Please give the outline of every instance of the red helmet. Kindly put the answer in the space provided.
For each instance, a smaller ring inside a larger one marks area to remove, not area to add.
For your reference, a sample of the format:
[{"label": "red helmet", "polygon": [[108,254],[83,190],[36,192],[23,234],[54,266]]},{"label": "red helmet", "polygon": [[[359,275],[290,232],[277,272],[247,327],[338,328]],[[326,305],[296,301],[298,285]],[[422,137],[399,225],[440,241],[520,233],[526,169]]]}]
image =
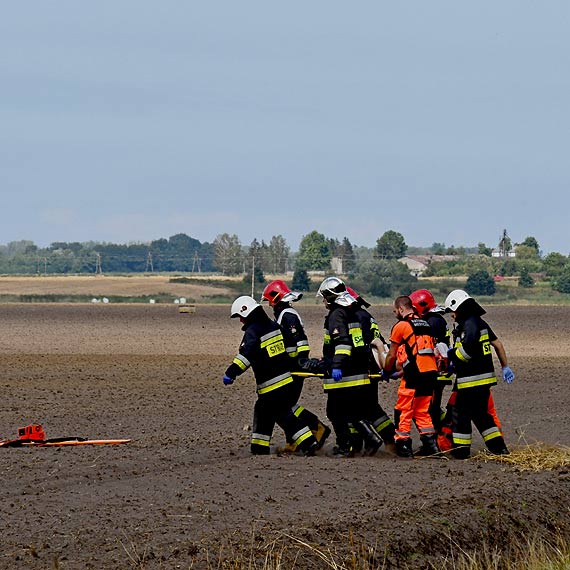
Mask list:
[{"label": "red helmet", "polygon": [[370,307],[370,304],[353,289],[350,286],[346,285],[346,289],[349,294],[362,306],[366,308]]},{"label": "red helmet", "polygon": [[350,286],[346,285],[346,289],[350,295],[356,299],[359,297],[359,294],[354,291]]},{"label": "red helmet", "polygon": [[271,306],[274,306],[281,301],[282,301],[285,296],[291,292],[289,288],[284,281],[280,280],[274,280],[267,285],[264,290],[262,294],[262,301],[264,300],[268,301]]},{"label": "red helmet", "polygon": [[423,316],[435,308],[437,304],[432,294],[429,290],[422,289],[412,292],[409,296],[411,300],[414,307],[417,311],[420,316]]}]

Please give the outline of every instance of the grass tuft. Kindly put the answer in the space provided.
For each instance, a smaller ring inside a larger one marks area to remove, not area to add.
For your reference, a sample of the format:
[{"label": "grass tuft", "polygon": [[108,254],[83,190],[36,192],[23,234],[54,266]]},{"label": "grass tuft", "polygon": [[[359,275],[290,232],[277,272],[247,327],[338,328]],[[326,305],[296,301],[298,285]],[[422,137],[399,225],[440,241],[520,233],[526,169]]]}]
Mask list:
[{"label": "grass tuft", "polygon": [[492,455],[485,451],[476,455],[473,459],[485,462],[497,462],[512,466],[521,471],[532,471],[536,472],[559,469],[570,468],[570,447],[564,446],[557,446],[539,442],[512,448],[510,455]]}]

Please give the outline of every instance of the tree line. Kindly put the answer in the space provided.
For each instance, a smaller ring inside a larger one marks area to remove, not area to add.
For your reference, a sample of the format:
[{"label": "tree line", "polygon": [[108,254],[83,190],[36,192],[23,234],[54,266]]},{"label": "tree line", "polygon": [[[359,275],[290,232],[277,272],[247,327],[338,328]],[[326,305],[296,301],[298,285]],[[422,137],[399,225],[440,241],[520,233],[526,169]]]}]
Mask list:
[{"label": "tree line", "polygon": [[514,245],[505,232],[496,249],[481,242],[474,248],[458,247],[435,243],[428,247],[409,247],[400,232],[388,230],[378,238],[374,248],[354,246],[346,235],[341,239],[328,237],[315,230],[303,236],[297,251],[292,251],[282,235],[273,236],[269,241],[255,239],[248,245],[242,244],[238,236],[226,233],[218,235],[212,243],[204,242],[182,233],[145,243],[120,244],[93,242],[55,242],[42,249],[31,241],[25,240],[0,245],[0,274],[38,274],[149,273],[158,272],[219,273],[223,275],[243,275],[246,282],[252,279],[259,283],[265,282],[265,274],[283,274],[294,271],[293,282],[301,288],[308,287],[310,271],[321,271],[349,276],[359,290],[381,297],[388,297],[395,291],[413,290],[416,278],[400,260],[407,255],[425,255],[429,260],[425,277],[468,275],[478,294],[492,294],[495,281],[503,277],[518,277],[520,287],[533,287],[537,278],[549,280],[555,290],[570,294],[570,258],[555,252],[542,257],[537,239],[531,236]]}]

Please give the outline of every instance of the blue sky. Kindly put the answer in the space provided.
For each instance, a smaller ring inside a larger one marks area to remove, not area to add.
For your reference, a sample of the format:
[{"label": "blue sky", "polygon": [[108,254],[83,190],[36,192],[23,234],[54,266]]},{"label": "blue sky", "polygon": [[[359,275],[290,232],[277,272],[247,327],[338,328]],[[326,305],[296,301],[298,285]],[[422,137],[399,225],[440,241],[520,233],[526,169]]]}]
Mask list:
[{"label": "blue sky", "polygon": [[244,244],[282,234],[295,250],[302,236],[315,229],[331,237],[349,237],[353,244],[371,247],[387,229],[402,232],[408,244],[496,245],[505,227],[514,243],[534,235],[544,252],[570,253],[570,232],[566,231],[570,200],[570,4],[565,0],[540,3],[524,0],[496,2],[324,2],[145,2],[100,0],[90,3],[61,0],[33,4],[13,2],[4,5],[0,22],[0,158],[2,213],[0,243],[28,238],[43,246],[55,241],[148,241],[182,232],[207,242],[223,232],[236,233]]}]

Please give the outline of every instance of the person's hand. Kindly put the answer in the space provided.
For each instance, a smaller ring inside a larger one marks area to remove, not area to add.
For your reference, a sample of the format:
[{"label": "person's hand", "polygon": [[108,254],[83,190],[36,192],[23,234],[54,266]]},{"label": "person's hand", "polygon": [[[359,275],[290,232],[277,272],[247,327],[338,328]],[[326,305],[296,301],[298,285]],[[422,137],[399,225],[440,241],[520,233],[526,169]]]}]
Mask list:
[{"label": "person's hand", "polygon": [[455,353],[455,348],[449,348],[447,352],[447,358],[451,361]]},{"label": "person's hand", "polygon": [[234,379],[226,375],[224,375],[223,378],[223,384],[227,386],[233,384],[234,380]]},{"label": "person's hand", "polygon": [[340,381],[342,378],[342,370],[337,368],[333,368],[332,371],[332,377],[334,381]]},{"label": "person's hand", "polygon": [[448,362],[446,372],[447,375],[452,375],[454,372],[455,366],[452,360],[448,360]]},{"label": "person's hand", "polygon": [[389,371],[385,369],[382,370],[381,379],[385,381],[389,381],[391,379],[393,372],[394,371]]},{"label": "person's hand", "polygon": [[515,375],[511,368],[508,366],[506,366],[502,368],[503,378],[503,380],[508,384],[512,383],[515,379]]}]

